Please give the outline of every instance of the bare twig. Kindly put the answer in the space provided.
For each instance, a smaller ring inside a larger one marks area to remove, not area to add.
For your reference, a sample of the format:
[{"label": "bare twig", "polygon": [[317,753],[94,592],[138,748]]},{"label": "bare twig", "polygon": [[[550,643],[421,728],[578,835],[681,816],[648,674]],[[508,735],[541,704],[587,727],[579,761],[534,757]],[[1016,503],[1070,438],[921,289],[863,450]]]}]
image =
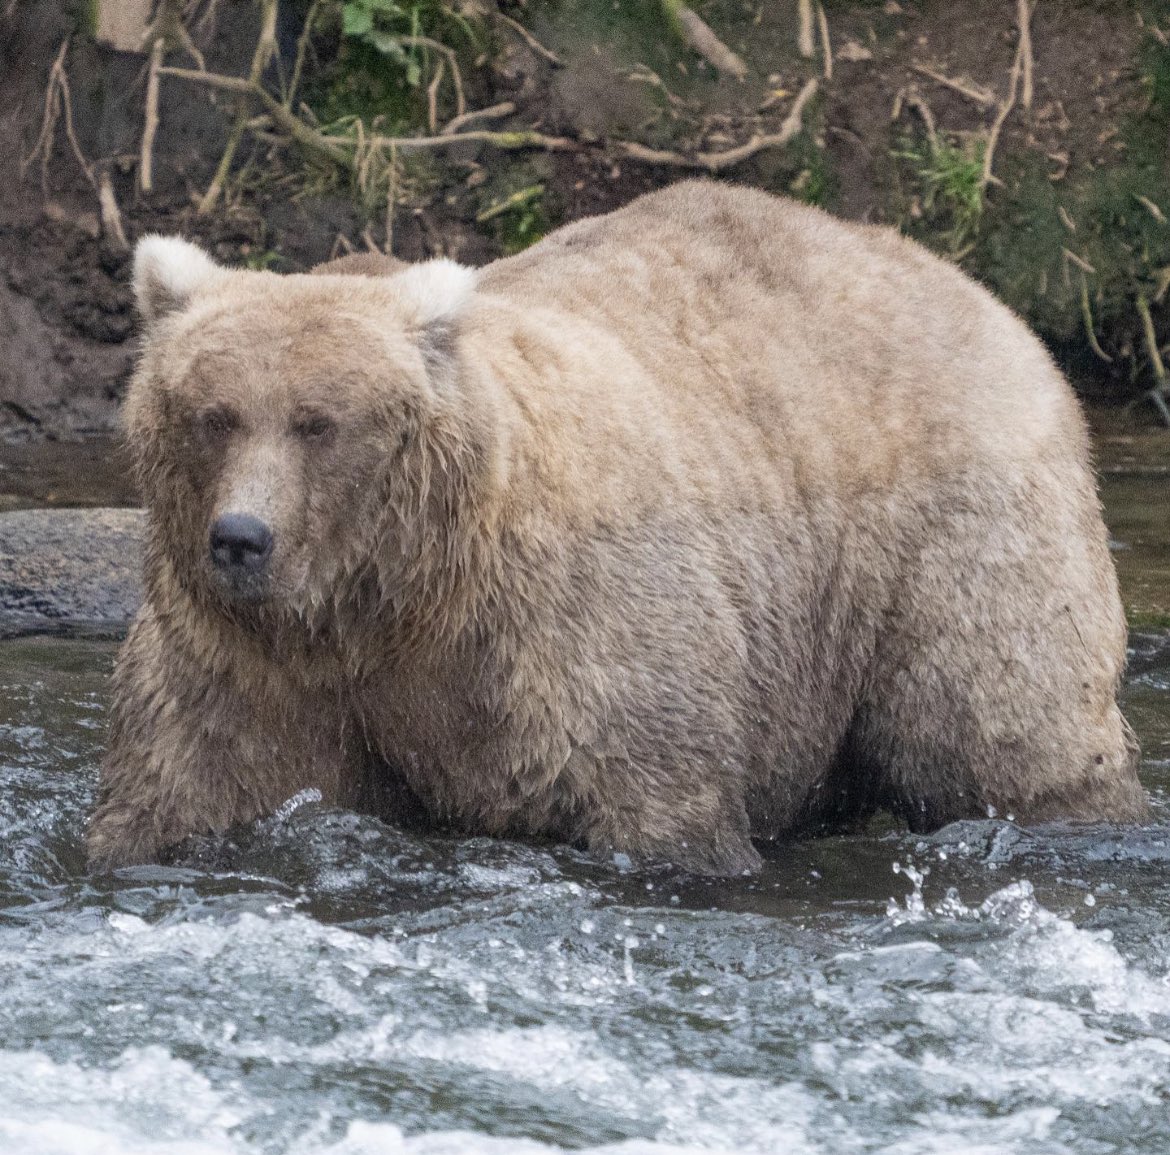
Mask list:
[{"label": "bare twig", "polygon": [[663,6],[675,23],[682,38],[691,49],[701,55],[718,71],[741,81],[746,78],[748,70],[742,59],[726,45],[702,19],[686,4],[678,0],[663,0]]},{"label": "bare twig", "polygon": [[263,105],[274,125],[306,150],[345,167],[351,167],[353,142],[339,137],[328,136],[313,128],[287,109],[260,86],[245,78],[224,76],[214,73],[167,67],[159,69],[160,74],[190,81],[252,98]]},{"label": "bare twig", "polygon": [[1155,378],[1155,387],[1146,394],[1158,409],[1166,425],[1170,427],[1170,406],[1167,402],[1168,386],[1167,374],[1158,345],[1155,330],[1148,303],[1144,295],[1139,294],[1135,304],[1141,320],[1147,352]]},{"label": "bare twig", "polygon": [[329,257],[330,262],[342,254],[347,255],[351,254],[355,251],[355,247],[343,233],[339,232],[335,238]]},{"label": "bare twig", "polygon": [[68,36],[62,43],[49,73],[41,128],[30,154],[22,159],[19,167],[22,179],[33,162],[40,156],[42,190],[47,193],[48,185],[48,171],[55,141],[57,124],[63,120],[65,135],[76,160],[87,180],[96,192],[97,184],[93,169],[83,154],[74,129],[71,94],[65,62],[70,42]]},{"label": "bare twig", "polygon": [[823,58],[823,74],[826,81],[832,80],[833,70],[833,57],[828,24],[823,5],[818,3],[816,13],[822,46]]},{"label": "bare twig", "polygon": [[810,60],[815,54],[813,23],[813,15],[812,0],[798,0],[799,27],[798,44],[798,49],[801,56]]},{"label": "bare twig", "polygon": [[983,171],[981,178],[981,189],[986,189],[987,185],[995,180],[992,169],[995,151],[1003,125],[1016,103],[1022,69],[1024,43],[1022,38],[1018,44],[1010,75],[1008,95],[1001,105],[991,128],[984,153]]},{"label": "bare twig", "polygon": [[302,72],[309,42],[319,11],[321,0],[312,0],[304,21],[302,30],[298,39],[295,60],[287,91],[283,102],[286,108],[291,109],[294,103]]},{"label": "bare twig", "polygon": [[469,111],[460,116],[454,117],[442,130],[442,135],[452,135],[468,124],[481,120],[501,119],[512,114],[516,111],[516,105],[509,100],[487,108]]},{"label": "bare twig", "polygon": [[427,48],[444,56],[451,68],[453,85],[456,98],[456,116],[463,115],[466,110],[466,105],[461,73],[458,66],[456,53],[448,46],[429,37],[404,35],[394,37],[395,42],[401,45]]},{"label": "bare twig", "polygon": [[918,64],[913,64],[911,69],[950,89],[985,108],[995,107],[996,100],[993,94],[979,87],[961,80],[954,79],[924,65]]},{"label": "bare twig", "polygon": [[627,81],[646,84],[656,88],[661,91],[672,108],[672,115],[675,115],[673,109],[692,107],[687,101],[678,96],[670,90],[655,71],[645,64],[639,64],[626,75]]},{"label": "bare twig", "polygon": [[520,207],[538,199],[543,195],[545,187],[541,182],[517,191],[500,201],[479,212],[475,218],[478,223],[483,223],[502,215],[514,208]]},{"label": "bare twig", "polygon": [[388,182],[386,208],[385,236],[384,251],[389,256],[393,256],[393,237],[394,219],[397,197],[397,186],[398,168],[396,147],[392,146],[390,150],[390,158],[388,168]]},{"label": "bare twig", "polygon": [[[569,138],[550,136],[531,129],[498,131],[482,130],[422,137],[391,137],[375,136],[370,138],[369,146],[377,150],[387,150],[393,146],[405,150],[441,148],[468,142],[485,143],[506,151],[515,151],[529,149],[542,149],[546,151],[574,151],[579,147],[576,141]],[[334,136],[327,140],[338,140]]]},{"label": "bare twig", "polygon": [[818,90],[818,82],[814,79],[809,79],[798,94],[787,116],[782,124],[780,132],[776,135],[778,139],[771,147],[786,143],[801,132],[804,109]]},{"label": "bare twig", "polygon": [[1165,224],[1167,218],[1159,206],[1149,198],[1143,195],[1135,194],[1135,198],[1150,214],[1159,224]]},{"label": "bare twig", "polygon": [[899,119],[904,107],[910,107],[918,113],[923,123],[932,157],[938,153],[938,142],[936,124],[931,108],[923,96],[915,88],[902,88],[896,94],[890,117],[892,123]]},{"label": "bare twig", "polygon": [[1075,265],[1084,273],[1095,275],[1096,271],[1094,267],[1090,262],[1066,247],[1062,249],[1062,256],[1064,260]]},{"label": "bare twig", "polygon": [[656,150],[635,142],[617,141],[610,143],[630,159],[675,167],[703,169],[714,174],[734,166],[762,151],[785,146],[801,131],[804,108],[818,89],[817,79],[810,79],[798,95],[788,115],[777,133],[756,136],[743,145],[720,152],[702,152],[690,155],[664,150]]},{"label": "bare twig", "polygon": [[1113,358],[1102,349],[1095,334],[1087,278],[1082,269],[1081,276],[1081,307],[1082,317],[1087,338],[1092,351],[1102,360],[1107,363],[1112,363]]},{"label": "bare twig", "polygon": [[161,0],[154,18],[143,34],[141,48],[144,52],[152,50],[156,41],[162,40],[167,48],[176,46],[184,51],[201,71],[206,69],[205,58],[193,40],[184,23],[181,0]]},{"label": "bare twig", "polygon": [[124,251],[129,248],[114,190],[109,173],[103,170],[98,179],[98,197],[103,234],[111,244]]},{"label": "bare twig", "polygon": [[1166,296],[1168,290],[1170,290],[1170,266],[1165,266],[1155,272],[1155,293],[1153,299],[1153,303],[1161,305]]},{"label": "bare twig", "polygon": [[1018,0],[1017,9],[1017,19],[1019,27],[1019,47],[1022,64],[1022,80],[1021,105],[1026,110],[1031,110],[1033,99],[1033,57],[1030,25],[1034,4],[1029,0]]},{"label": "bare twig", "polygon": [[[218,14],[219,0],[207,0],[202,13],[194,22],[193,27],[195,34],[201,37],[214,35]],[[200,6],[200,0],[188,0],[189,15],[193,17]]]},{"label": "bare twig", "polygon": [[441,58],[430,83],[427,87],[428,117],[428,128],[432,134],[438,131],[438,90],[445,74],[445,64]]},{"label": "bare twig", "polygon": [[159,70],[162,66],[165,50],[165,39],[161,36],[157,36],[152,43],[145,101],[144,123],[139,162],[139,187],[142,193],[149,194],[153,187],[153,147],[159,124],[159,91],[160,85]]},{"label": "bare twig", "polygon": [[495,19],[516,32],[531,50],[555,67],[563,67],[563,62],[560,57],[542,44],[525,28],[516,20],[498,11],[493,13]]},{"label": "bare twig", "polygon": [[[276,32],[277,0],[262,0],[261,31],[254,51],[247,83],[250,89],[263,92],[260,83],[264,72],[277,49]],[[197,215],[206,215],[215,207],[230,172],[232,163],[246,128],[247,112],[240,108],[213,178],[197,207]],[[273,100],[275,107],[284,108],[281,104]]]}]

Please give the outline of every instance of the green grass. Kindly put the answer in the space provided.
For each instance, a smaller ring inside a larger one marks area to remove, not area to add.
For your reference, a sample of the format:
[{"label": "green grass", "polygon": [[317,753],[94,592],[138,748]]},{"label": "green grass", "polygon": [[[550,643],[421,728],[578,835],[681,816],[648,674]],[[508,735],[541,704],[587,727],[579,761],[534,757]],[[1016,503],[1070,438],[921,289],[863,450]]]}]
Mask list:
[{"label": "green grass", "polygon": [[921,194],[921,206],[927,226],[955,260],[959,259],[969,251],[978,235],[985,205],[982,177],[985,142],[974,137],[960,144],[953,144],[940,135],[936,142],[907,140],[892,155],[909,163]]}]

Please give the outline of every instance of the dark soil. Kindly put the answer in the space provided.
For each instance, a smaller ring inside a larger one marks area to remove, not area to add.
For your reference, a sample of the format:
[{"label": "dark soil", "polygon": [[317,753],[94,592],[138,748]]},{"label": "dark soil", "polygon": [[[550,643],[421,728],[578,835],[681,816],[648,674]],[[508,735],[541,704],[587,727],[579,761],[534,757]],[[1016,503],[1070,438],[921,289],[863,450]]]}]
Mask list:
[{"label": "dark soil", "polygon": [[[298,271],[351,247],[386,243],[382,213],[367,216],[348,187],[309,177],[290,151],[253,145],[240,153],[245,169],[217,216],[198,218],[193,207],[222,150],[231,104],[175,80],[164,84],[155,192],[147,199],[134,191],[145,66],[140,56],[112,52],[74,35],[72,18],[51,0],[0,4],[0,333],[0,442],[109,437],[133,358],[135,322],[128,287],[128,256],[100,234],[96,196],[59,129],[49,164],[24,166],[41,129],[48,72],[64,38],[74,36],[67,61],[77,139],[87,159],[111,173],[130,241],[150,231],[177,232],[199,240],[223,260]],[[691,172],[626,160],[606,141],[621,138],[681,151],[726,148],[780,126],[801,83],[823,67],[796,54],[796,5],[716,0],[693,5],[750,66],[746,83],[718,79],[707,64],[668,37],[633,4],[528,2],[504,6],[562,58],[554,69],[518,41],[499,40],[468,82],[477,104],[512,99],[519,107],[509,126],[537,126],[578,140],[575,152],[506,154],[475,148],[433,160],[394,215],[393,251],[407,260],[442,253],[479,265],[570,219],[605,211]],[[826,2],[834,71],[806,118],[807,131],[784,151],[760,153],[723,177],[801,196],[846,217],[898,225],[943,248],[946,225],[926,208],[916,177],[891,152],[922,137],[922,118],[905,108],[896,124],[890,118],[899,94],[915,91],[929,106],[940,133],[957,141],[990,125],[996,112],[915,71],[918,64],[1004,99],[1017,40],[1014,0],[971,0],[967,3],[899,2]],[[1019,171],[1033,174],[1055,191],[1126,160],[1126,126],[1150,108],[1151,87],[1140,61],[1156,37],[1160,6],[1042,0],[1034,15],[1035,93],[1032,111],[1009,116],[995,158],[1006,185],[990,189],[985,217],[998,212],[997,229],[1015,213]],[[1005,265],[1003,243],[990,241],[963,258],[967,266],[1026,314],[1073,368],[1103,369],[1109,400],[1123,399],[1135,390],[1119,372],[1137,363],[1125,331],[1113,335],[1132,355],[1106,370],[1086,357],[1067,266],[1037,280],[1034,262],[1021,272]],[[244,74],[254,38],[255,4],[224,0],[207,62],[217,72]],[[526,235],[508,215],[477,225],[476,214],[517,188],[537,181],[545,190]],[[1057,225],[1056,253],[1083,239]]]}]

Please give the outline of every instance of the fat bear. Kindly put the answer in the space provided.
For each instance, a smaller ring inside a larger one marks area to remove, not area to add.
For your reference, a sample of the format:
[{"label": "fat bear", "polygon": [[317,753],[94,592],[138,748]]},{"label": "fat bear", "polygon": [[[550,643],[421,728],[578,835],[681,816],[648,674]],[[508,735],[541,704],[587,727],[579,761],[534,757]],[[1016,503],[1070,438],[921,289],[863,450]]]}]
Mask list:
[{"label": "fat bear", "polygon": [[88,850],[100,867],[152,859],[185,836],[255,819],[308,786],[339,805],[418,813],[445,829],[555,840],[722,876],[757,868],[759,845],[803,832],[836,828],[887,806],[918,831],[994,809],[1024,820],[1139,820],[1146,812],[1132,736],[1114,700],[1125,657],[1125,626],[1077,401],[1043,349],[1015,316],[960,272],[892,231],[843,223],[813,208],[721,183],[683,183],[556,232],[525,252],[474,271],[442,258],[372,276],[228,271],[181,239],[149,237],[138,246],[133,278],[146,336],[124,415],[149,516],[145,603],[117,663],[109,742]]}]

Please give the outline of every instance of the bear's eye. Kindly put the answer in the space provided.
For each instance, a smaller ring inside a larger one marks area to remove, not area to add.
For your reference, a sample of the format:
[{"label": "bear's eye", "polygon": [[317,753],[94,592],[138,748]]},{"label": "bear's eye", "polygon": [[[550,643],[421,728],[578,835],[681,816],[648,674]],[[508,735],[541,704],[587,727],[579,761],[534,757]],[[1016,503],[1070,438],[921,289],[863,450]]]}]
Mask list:
[{"label": "bear's eye", "polygon": [[331,435],[335,429],[335,424],[331,418],[321,413],[306,412],[298,415],[292,423],[292,430],[295,435],[305,440],[322,440]]},{"label": "bear's eye", "polygon": [[212,440],[217,440],[227,436],[238,426],[239,422],[237,415],[230,410],[223,408],[211,408],[197,413],[196,422],[200,433],[205,437]]}]

